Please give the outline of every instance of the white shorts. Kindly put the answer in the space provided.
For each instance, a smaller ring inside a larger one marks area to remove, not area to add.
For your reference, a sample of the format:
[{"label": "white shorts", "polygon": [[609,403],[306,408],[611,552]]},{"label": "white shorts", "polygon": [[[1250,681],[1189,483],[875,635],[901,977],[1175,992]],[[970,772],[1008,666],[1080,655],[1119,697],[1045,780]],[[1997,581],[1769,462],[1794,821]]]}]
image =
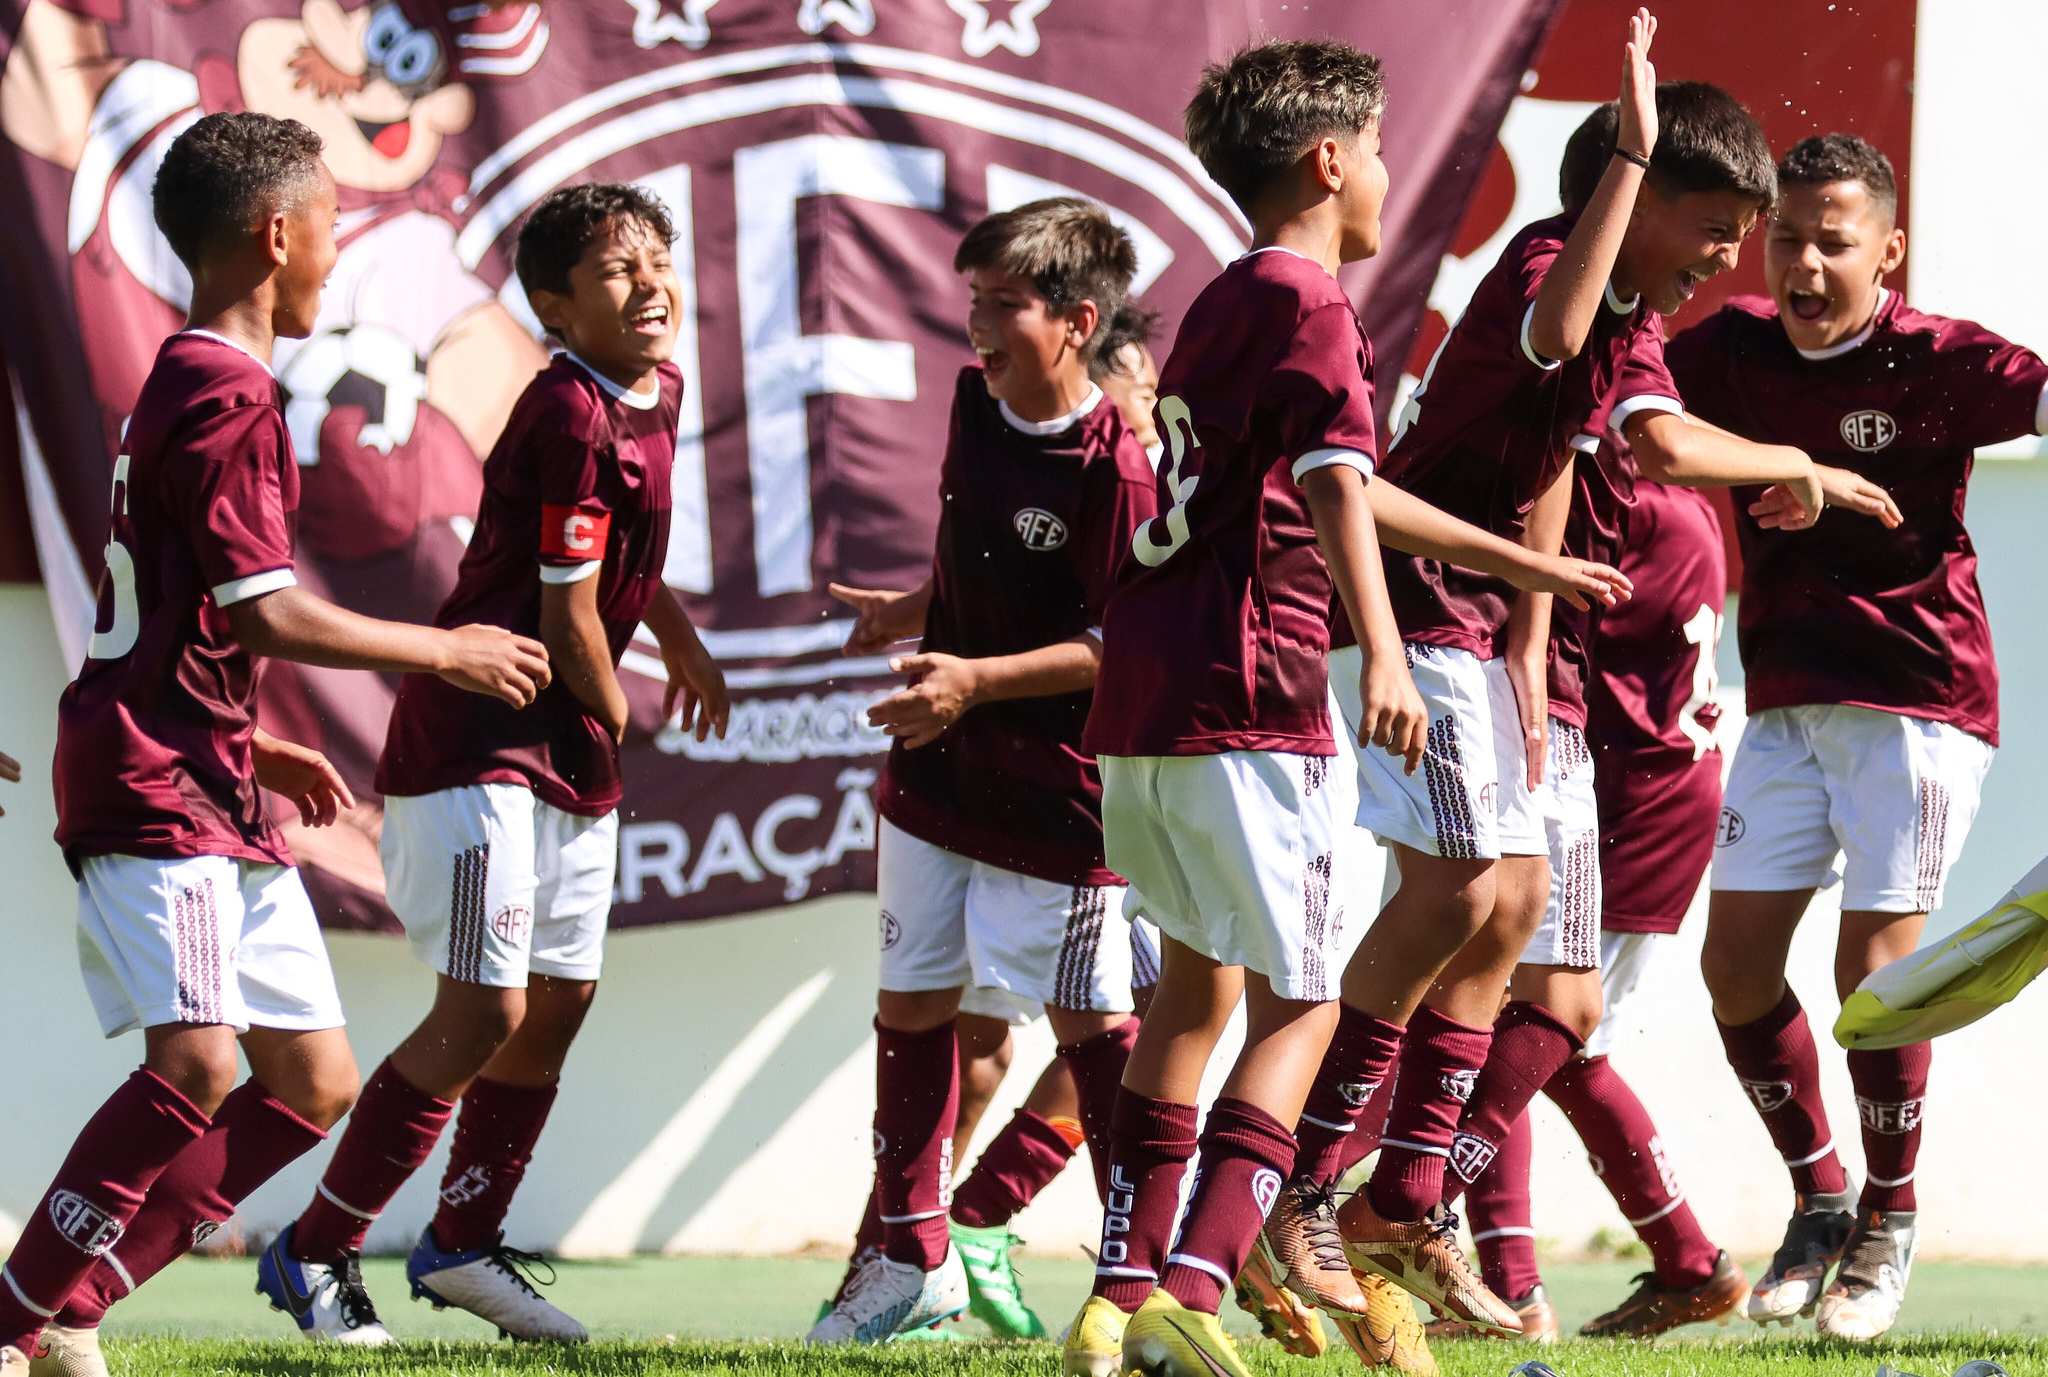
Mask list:
[{"label": "white shorts", "polygon": [[964,987],[977,992],[970,1010],[1015,1023],[1029,1022],[1039,1005],[1104,1012],[1130,1012],[1130,949],[1124,887],[1068,884],[1031,877],[971,859],[913,836],[882,818],[877,856],[881,933],[880,988],[893,991],[929,991]]},{"label": "white shorts", "polygon": [[1598,968],[1601,958],[1602,885],[1599,858],[1599,823],[1592,756],[1582,730],[1553,716],[1549,723],[1546,766],[1542,783],[1532,794],[1545,828],[1551,872],[1550,890],[1545,914],[1521,959],[1523,963],[1585,969]]},{"label": "white shorts", "polygon": [[[1541,855],[1547,850],[1541,813],[1528,788],[1515,696],[1504,659],[1481,660],[1467,651],[1405,642],[1409,671],[1430,715],[1427,749],[1416,774],[1405,774],[1405,760],[1370,745],[1360,745],[1357,824],[1383,838],[1430,855],[1456,859],[1497,859],[1503,855]],[[1358,684],[1364,656],[1358,647],[1346,647],[1330,654],[1330,683],[1355,742],[1361,711]]]},{"label": "white shorts", "polygon": [[[1141,914],[1133,912],[1130,916],[1132,961],[1132,985],[1134,990],[1156,986],[1160,978],[1161,964],[1158,929],[1152,921]],[[1135,905],[1127,903],[1127,911]]]},{"label": "white shorts", "polygon": [[1587,1040],[1583,1055],[1589,1058],[1611,1053],[1620,1029],[1619,1012],[1639,985],[1643,976],[1666,944],[1668,934],[1641,932],[1601,931],[1600,936],[1600,962],[1604,1006],[1601,1020],[1592,1036]]},{"label": "white shorts", "polygon": [[1321,1002],[1335,997],[1340,976],[1371,915],[1351,902],[1353,782],[1338,758],[1242,751],[1211,755],[1100,758],[1107,864],[1128,879],[1158,931],[1209,958],[1257,972],[1285,999]]},{"label": "white shorts", "polygon": [[1945,723],[1839,704],[1769,709],[1750,716],[1731,767],[1716,843],[1710,888],[1717,891],[1790,891],[1829,884],[1837,853],[1844,856],[1842,908],[1849,911],[1923,913],[1939,908],[1947,874],[1959,855],[1980,803],[1982,782],[1995,752],[1987,743]]},{"label": "white shorts", "polygon": [[344,1018],[329,959],[310,900],[296,868],[216,856],[163,859],[105,855],[86,858],[80,865],[78,946],[83,979],[107,1038],[137,1028],[182,1023],[308,1031],[343,1026]]},{"label": "white shorts", "polygon": [[420,959],[436,971],[467,983],[503,988],[524,988],[531,973],[573,981],[595,981],[600,975],[616,865],[617,813],[595,818],[568,813],[543,802],[524,786],[492,783],[455,788],[421,796],[387,798],[381,846],[389,902]]}]

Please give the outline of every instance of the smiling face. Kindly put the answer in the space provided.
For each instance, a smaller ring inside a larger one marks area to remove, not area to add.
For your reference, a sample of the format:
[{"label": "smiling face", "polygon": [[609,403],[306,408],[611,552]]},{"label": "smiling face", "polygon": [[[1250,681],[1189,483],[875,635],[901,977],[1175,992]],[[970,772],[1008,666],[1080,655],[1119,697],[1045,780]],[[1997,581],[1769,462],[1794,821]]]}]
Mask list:
[{"label": "smiling face", "polygon": [[536,315],[574,354],[622,386],[633,387],[674,355],[681,291],[668,243],[639,218],[623,217],[612,221],[590,242],[568,274],[569,294],[536,289],[529,298]]},{"label": "smiling face", "polygon": [[1675,313],[1692,297],[1700,283],[1737,265],[1741,242],[1756,225],[1758,203],[1739,192],[1726,190],[1685,192],[1669,199],[1651,186],[1638,195],[1614,274],[1617,289],[1644,295],[1653,309],[1666,317]]},{"label": "smiling face", "polygon": [[1028,420],[1051,420],[1065,410],[1060,401],[1085,389],[1088,375],[1080,353],[1094,333],[1099,314],[1093,301],[1083,301],[1065,311],[1056,311],[1028,276],[982,266],[969,271],[970,309],[967,324],[969,341],[982,364],[987,391]]},{"label": "smiling face", "polygon": [[1343,174],[1343,184],[1336,194],[1342,228],[1339,252],[1341,261],[1352,262],[1376,256],[1381,246],[1381,214],[1390,184],[1389,174],[1380,156],[1381,142],[1380,125],[1376,122],[1362,129],[1354,140],[1336,140],[1337,159]]},{"label": "smiling face", "polygon": [[1899,267],[1905,255],[1905,233],[1894,225],[1892,215],[1861,181],[1787,185],[1765,240],[1765,277],[1788,336],[1796,347],[1812,351],[1829,348],[1854,336],[1869,322],[1878,305],[1882,278]]},{"label": "smiling face", "polygon": [[1152,354],[1144,344],[1126,343],[1114,357],[1103,360],[1107,365],[1097,381],[1141,444],[1148,448],[1160,442],[1153,413],[1157,400],[1158,369]]},{"label": "smiling face", "polygon": [[279,337],[304,338],[310,336],[318,317],[322,290],[339,256],[334,232],[339,210],[335,181],[323,165],[319,173],[319,190],[283,215],[282,231],[286,252],[284,262],[275,269],[272,279],[276,291],[272,309],[272,330]]}]

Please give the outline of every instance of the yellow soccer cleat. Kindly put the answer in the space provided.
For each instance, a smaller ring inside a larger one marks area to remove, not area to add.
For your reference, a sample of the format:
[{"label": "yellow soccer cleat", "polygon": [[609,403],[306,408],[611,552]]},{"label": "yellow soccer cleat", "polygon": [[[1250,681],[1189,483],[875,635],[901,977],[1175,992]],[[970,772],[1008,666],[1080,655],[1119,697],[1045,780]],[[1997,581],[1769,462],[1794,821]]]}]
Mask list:
[{"label": "yellow soccer cleat", "polygon": [[1065,1336],[1062,1355],[1062,1371],[1065,1377],[1117,1377],[1121,1362],[1123,1337],[1131,1317],[1108,1300],[1098,1296],[1090,1296]]},{"label": "yellow soccer cleat", "polygon": [[1383,1367],[1420,1377],[1439,1377],[1440,1369],[1429,1348],[1426,1333],[1415,1312],[1414,1302],[1409,1294],[1377,1274],[1357,1273],[1357,1279],[1367,1301],[1367,1313],[1362,1317],[1332,1313],[1331,1319],[1365,1368]]},{"label": "yellow soccer cleat", "polygon": [[1152,1377],[1252,1377],[1216,1316],[1186,1308],[1167,1292],[1156,1288],[1130,1320],[1123,1334],[1122,1373]]},{"label": "yellow soccer cleat", "polygon": [[1258,1322],[1264,1334],[1292,1355],[1320,1359],[1328,1349],[1328,1341],[1315,1308],[1280,1280],[1288,1274],[1275,1259],[1266,1238],[1261,1234],[1234,1286],[1236,1304]]}]

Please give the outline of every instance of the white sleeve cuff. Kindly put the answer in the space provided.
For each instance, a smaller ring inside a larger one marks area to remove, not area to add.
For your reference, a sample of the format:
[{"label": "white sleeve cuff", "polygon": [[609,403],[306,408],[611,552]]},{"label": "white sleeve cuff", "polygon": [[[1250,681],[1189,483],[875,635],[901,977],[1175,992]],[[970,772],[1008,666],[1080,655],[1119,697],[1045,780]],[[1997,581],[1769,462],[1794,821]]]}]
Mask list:
[{"label": "white sleeve cuff", "polygon": [[211,592],[217,606],[223,608],[286,587],[295,586],[296,580],[293,569],[285,567],[225,582],[212,588]]},{"label": "white sleeve cuff", "polygon": [[1582,432],[1570,439],[1568,447],[1578,453],[1590,455],[1597,454],[1601,444],[1600,436]]},{"label": "white sleeve cuff", "polygon": [[577,583],[598,573],[602,566],[601,559],[568,566],[540,565],[540,579],[545,584],[563,585]]},{"label": "white sleeve cuff", "polygon": [[1613,409],[1609,421],[1609,428],[1617,434],[1625,435],[1625,423],[1634,414],[1647,411],[1656,411],[1684,417],[1684,404],[1677,398],[1651,394],[1644,394],[1630,397],[1618,402]]},{"label": "white sleeve cuff", "polygon": [[1371,482],[1375,469],[1373,458],[1353,450],[1336,447],[1326,447],[1310,451],[1299,457],[1292,466],[1291,477],[1298,487],[1307,474],[1315,470],[1332,466],[1347,466],[1359,471],[1367,482]]},{"label": "white sleeve cuff", "polygon": [[2048,435],[2048,384],[2044,384],[2042,392],[2037,401],[2035,420],[2035,433],[2042,435]]},{"label": "white sleeve cuff", "polygon": [[1532,347],[1530,336],[1536,302],[1532,301],[1527,309],[1522,323],[1519,337],[1521,349],[1530,362],[1545,371],[1551,371],[1561,366],[1561,361],[1546,359]]}]

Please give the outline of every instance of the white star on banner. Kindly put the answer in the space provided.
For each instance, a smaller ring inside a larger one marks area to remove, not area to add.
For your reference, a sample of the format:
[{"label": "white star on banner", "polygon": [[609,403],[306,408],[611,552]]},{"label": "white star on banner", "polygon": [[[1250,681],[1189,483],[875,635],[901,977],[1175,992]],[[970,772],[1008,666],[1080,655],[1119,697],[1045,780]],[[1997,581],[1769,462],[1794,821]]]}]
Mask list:
[{"label": "white star on banner", "polygon": [[662,0],[627,0],[635,14],[631,37],[638,47],[650,50],[665,41],[676,41],[691,49],[703,48],[709,40],[710,32],[706,14],[719,0],[683,0],[680,13],[663,12]]},{"label": "white star on banner", "polygon": [[828,25],[836,24],[852,35],[864,37],[873,31],[876,21],[873,0],[801,0],[797,24],[805,34],[816,35],[822,33]]},{"label": "white star on banner", "polygon": [[960,44],[967,55],[978,58],[986,56],[1000,45],[1021,56],[1031,56],[1038,50],[1040,39],[1033,20],[1050,5],[1050,0],[1017,0],[1011,5],[1006,20],[991,19],[990,6],[998,0],[947,0],[948,6],[966,21]]}]

